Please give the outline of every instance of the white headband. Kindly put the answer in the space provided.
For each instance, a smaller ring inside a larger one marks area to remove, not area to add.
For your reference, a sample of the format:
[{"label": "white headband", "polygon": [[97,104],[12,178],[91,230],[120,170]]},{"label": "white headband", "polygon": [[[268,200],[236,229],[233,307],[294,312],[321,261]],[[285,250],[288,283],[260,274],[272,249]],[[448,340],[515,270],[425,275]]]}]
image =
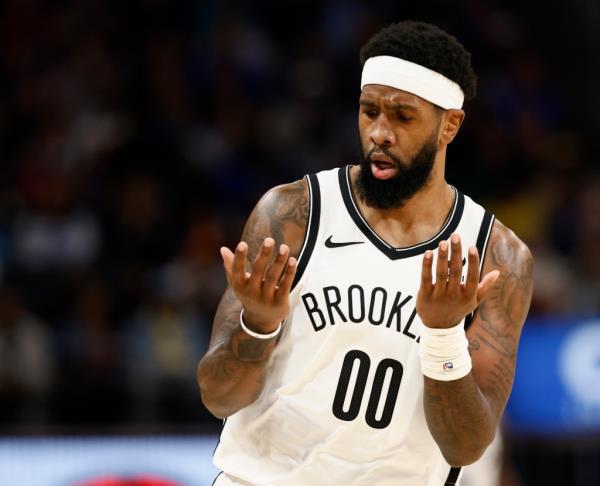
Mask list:
[{"label": "white headband", "polygon": [[378,56],[367,59],[363,68],[361,82],[361,91],[367,84],[377,84],[391,87],[412,93],[445,109],[461,109],[464,101],[464,94],[459,85],[439,73],[417,64],[393,56]]}]

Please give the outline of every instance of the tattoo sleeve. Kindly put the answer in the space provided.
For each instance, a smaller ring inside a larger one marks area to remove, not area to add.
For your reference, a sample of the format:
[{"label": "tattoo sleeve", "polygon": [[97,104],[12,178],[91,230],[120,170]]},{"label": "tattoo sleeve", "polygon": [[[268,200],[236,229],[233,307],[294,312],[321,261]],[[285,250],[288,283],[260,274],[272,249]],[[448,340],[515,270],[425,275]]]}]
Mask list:
[{"label": "tattoo sleeve", "polygon": [[[256,401],[263,388],[267,364],[276,343],[277,339],[261,340],[251,337],[242,330],[239,321],[240,312],[242,308],[232,289],[228,288],[223,295],[215,316],[209,350],[199,363],[197,371],[197,377],[203,401],[212,413],[221,418],[228,416]],[[272,189],[259,202],[250,216],[244,230],[242,238],[248,245],[250,263],[255,258],[264,239],[269,236],[275,239],[276,244],[286,243],[290,248],[290,256],[298,256],[306,230],[309,209],[308,190],[305,181],[297,182]]]},{"label": "tattoo sleeve", "polygon": [[500,270],[500,275],[484,301],[477,310],[467,334],[473,366],[472,373],[459,380],[444,382],[425,377],[424,406],[429,429],[449,463],[457,466],[474,462],[483,452],[493,438],[501,415],[513,385],[518,341],[530,304],[532,291],[532,256],[526,246],[509,230],[497,221],[492,231],[483,270],[484,274],[496,269]]}]

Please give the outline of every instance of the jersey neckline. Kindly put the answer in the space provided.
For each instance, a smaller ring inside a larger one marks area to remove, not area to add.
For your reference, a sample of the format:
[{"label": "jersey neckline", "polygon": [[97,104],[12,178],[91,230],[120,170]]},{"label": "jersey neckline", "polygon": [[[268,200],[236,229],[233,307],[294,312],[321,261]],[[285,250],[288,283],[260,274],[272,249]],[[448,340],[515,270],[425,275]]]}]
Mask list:
[{"label": "jersey neckline", "polygon": [[437,234],[427,241],[408,247],[403,247],[397,248],[390,245],[381,238],[369,225],[361,214],[354,200],[351,189],[349,172],[351,165],[339,168],[338,175],[339,183],[343,201],[350,216],[356,225],[371,242],[376,247],[389,258],[394,260],[411,257],[421,254],[428,250],[434,250],[442,240],[447,240],[456,229],[462,217],[465,201],[462,193],[453,187],[455,194],[453,206],[447,219]]}]

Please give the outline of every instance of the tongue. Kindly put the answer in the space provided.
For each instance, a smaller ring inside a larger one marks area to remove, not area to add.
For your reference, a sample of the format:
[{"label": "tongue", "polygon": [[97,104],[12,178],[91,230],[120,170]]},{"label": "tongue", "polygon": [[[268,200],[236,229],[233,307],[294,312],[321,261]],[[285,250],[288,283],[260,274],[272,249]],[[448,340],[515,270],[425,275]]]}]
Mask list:
[{"label": "tongue", "polygon": [[373,176],[378,179],[382,180],[386,180],[391,178],[395,176],[397,171],[395,166],[390,164],[376,163],[371,163],[371,168]]}]

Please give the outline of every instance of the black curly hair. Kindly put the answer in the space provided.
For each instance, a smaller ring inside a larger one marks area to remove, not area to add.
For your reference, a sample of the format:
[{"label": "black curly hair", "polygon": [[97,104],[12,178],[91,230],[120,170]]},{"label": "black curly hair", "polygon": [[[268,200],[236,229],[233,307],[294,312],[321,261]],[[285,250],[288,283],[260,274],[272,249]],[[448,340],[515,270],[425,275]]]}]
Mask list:
[{"label": "black curly hair", "polygon": [[465,95],[465,100],[473,99],[476,92],[476,78],[471,63],[471,55],[455,37],[435,26],[427,23],[416,21],[408,20],[389,25],[373,35],[361,49],[360,54],[361,67],[368,58],[385,55],[396,57],[421,65],[439,73],[458,84]]}]

